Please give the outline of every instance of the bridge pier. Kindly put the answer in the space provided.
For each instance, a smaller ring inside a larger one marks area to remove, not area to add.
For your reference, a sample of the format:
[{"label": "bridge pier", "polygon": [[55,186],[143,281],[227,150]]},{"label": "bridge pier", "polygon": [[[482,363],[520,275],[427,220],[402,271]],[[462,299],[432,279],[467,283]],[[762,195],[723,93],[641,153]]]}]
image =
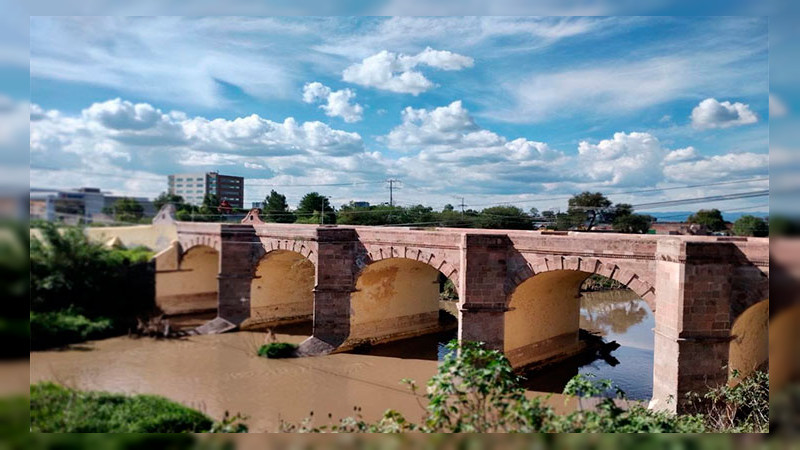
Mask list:
[{"label": "bridge pier", "polygon": [[460,306],[459,328],[458,337],[459,341],[476,341],[485,343],[487,347],[502,351],[504,344],[504,315],[506,308],[505,282],[507,277],[507,260],[511,243],[507,236],[494,234],[475,234],[467,233],[462,236],[461,247],[461,268],[459,284]]},{"label": "bridge pier", "polygon": [[738,260],[735,247],[718,243],[675,241],[659,241],[656,257],[657,261],[656,290],[657,294],[653,386],[652,408],[674,411],[682,411],[687,403],[686,394],[690,392],[702,393],[711,388],[725,384],[728,379],[728,362],[731,322],[731,309],[733,264]]},{"label": "bridge pier", "polygon": [[316,266],[316,285],[314,290],[313,335],[300,344],[299,354],[325,354],[337,349],[346,341],[350,333],[350,300],[354,287],[357,268],[357,252],[358,237],[354,229],[321,228],[317,229],[317,248],[318,262]]},{"label": "bridge pier", "polygon": [[220,229],[220,243],[218,285],[218,317],[238,326],[250,316],[250,302],[251,284],[253,276],[253,267],[259,254],[258,241],[254,228],[249,225],[235,225],[221,224]]}]

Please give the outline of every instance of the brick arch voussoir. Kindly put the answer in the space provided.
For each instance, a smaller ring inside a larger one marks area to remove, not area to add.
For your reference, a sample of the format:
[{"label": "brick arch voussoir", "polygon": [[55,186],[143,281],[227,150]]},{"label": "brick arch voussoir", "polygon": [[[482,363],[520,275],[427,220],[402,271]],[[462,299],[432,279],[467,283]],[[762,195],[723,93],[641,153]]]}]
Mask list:
[{"label": "brick arch voussoir", "polygon": [[373,248],[367,249],[367,264],[359,270],[359,274],[370,264],[387,259],[408,259],[423,263],[433,268],[442,273],[458,287],[458,270],[442,255],[424,249],[403,247],[387,246],[382,246]]},{"label": "brick arch voussoir", "polygon": [[289,251],[300,255],[316,266],[317,262],[316,253],[307,242],[281,239],[267,239],[261,241],[261,248],[263,252],[259,256],[255,262],[253,271],[255,272],[259,264],[267,257],[276,251]]},{"label": "brick arch voussoir", "polygon": [[656,308],[655,288],[652,283],[641,277],[633,270],[619,267],[616,263],[608,261],[604,262],[600,259],[594,257],[562,256],[557,255],[553,256],[541,257],[529,261],[524,265],[511,272],[507,278],[504,287],[505,291],[510,300],[510,294],[521,284],[527,280],[541,273],[562,270],[572,270],[601,275],[617,281],[637,294],[646,302],[653,312]]}]

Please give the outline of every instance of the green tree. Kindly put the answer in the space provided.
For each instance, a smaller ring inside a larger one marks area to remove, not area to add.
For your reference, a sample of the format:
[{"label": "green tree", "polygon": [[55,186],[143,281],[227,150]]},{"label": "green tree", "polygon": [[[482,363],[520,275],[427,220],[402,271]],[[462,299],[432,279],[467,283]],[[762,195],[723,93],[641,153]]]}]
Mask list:
[{"label": "green tree", "polygon": [[732,230],[735,235],[740,236],[745,236],[764,237],[769,235],[769,227],[767,223],[764,219],[750,215],[742,216],[734,222]]},{"label": "green tree", "polygon": [[132,198],[126,197],[122,197],[113,204],[112,209],[115,220],[121,222],[139,222],[144,214],[144,208],[139,202]]},{"label": "green tree", "polygon": [[647,234],[654,219],[651,215],[634,214],[629,213],[624,215],[617,215],[612,224],[614,230],[623,233]]},{"label": "green tree", "polygon": [[495,206],[483,209],[480,213],[479,218],[479,226],[482,228],[505,229],[516,229],[529,230],[533,228],[532,218],[520,208],[515,206]]},{"label": "green tree", "polygon": [[[301,199],[295,212],[298,217],[297,221],[301,223],[319,223],[320,212],[324,212],[324,223],[331,224],[336,223],[336,215],[335,211],[329,202],[328,198],[316,192],[311,192],[304,195]],[[309,218],[316,212],[317,222],[309,222]]]},{"label": "green tree", "polygon": [[454,206],[453,205],[448,203],[443,207],[443,211],[452,211],[454,210]]},{"label": "green tree", "polygon": [[688,217],[687,222],[706,226],[707,229],[711,231],[721,231],[726,229],[726,224],[721,213],[718,209],[709,209],[711,210],[702,209]]},{"label": "green tree", "polygon": [[613,203],[601,193],[585,191],[572,197],[568,201],[568,206],[567,215],[572,226],[579,227],[587,221],[586,229],[591,230],[594,225],[602,220],[603,215],[611,205]]},{"label": "green tree", "polygon": [[266,222],[287,223],[293,223],[295,220],[295,216],[289,210],[285,195],[280,194],[274,190],[272,190],[262,203],[263,207],[263,217]]},{"label": "green tree", "polygon": [[181,209],[182,206],[185,205],[185,201],[182,196],[166,192],[162,192],[159,196],[155,198],[153,202],[156,210],[160,210],[164,205],[170,203],[175,205],[176,209]]}]

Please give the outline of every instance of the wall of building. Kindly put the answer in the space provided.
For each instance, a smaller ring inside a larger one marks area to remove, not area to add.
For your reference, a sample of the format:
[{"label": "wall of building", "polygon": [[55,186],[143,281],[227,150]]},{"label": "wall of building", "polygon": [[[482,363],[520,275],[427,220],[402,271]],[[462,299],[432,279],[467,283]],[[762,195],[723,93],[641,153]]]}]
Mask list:
[{"label": "wall of building", "polygon": [[514,367],[522,366],[547,359],[570,355],[579,349],[578,335],[580,314],[580,299],[578,295],[581,283],[589,275],[584,272],[569,270],[556,270],[535,275],[522,283],[512,292],[504,320],[504,351]]},{"label": "wall of building", "polygon": [[94,242],[105,243],[116,237],[120,240],[122,245],[128,248],[139,246],[144,246],[149,248],[154,251],[159,251],[169,246],[171,242],[177,240],[177,230],[175,224],[150,224],[146,225],[141,225],[118,227],[87,227],[85,230],[86,235]]},{"label": "wall of building", "polygon": [[429,332],[438,329],[439,289],[438,277],[439,271],[424,263],[404,258],[389,258],[371,264],[362,271],[356,282],[356,291],[351,295],[350,340],[368,340],[372,342],[380,342]]},{"label": "wall of building", "polygon": [[201,246],[192,247],[181,256],[179,244],[175,243],[155,256],[156,266],[156,304],[167,314],[179,314],[193,312],[213,310],[217,308],[218,296],[219,252],[211,247]]},{"label": "wall of building", "polygon": [[290,251],[277,250],[269,253],[262,258],[257,267],[254,278],[251,284],[251,317],[242,324],[242,328],[255,328],[262,326],[292,321],[310,320],[313,312],[313,291],[315,284],[315,269],[314,264],[298,253]]}]

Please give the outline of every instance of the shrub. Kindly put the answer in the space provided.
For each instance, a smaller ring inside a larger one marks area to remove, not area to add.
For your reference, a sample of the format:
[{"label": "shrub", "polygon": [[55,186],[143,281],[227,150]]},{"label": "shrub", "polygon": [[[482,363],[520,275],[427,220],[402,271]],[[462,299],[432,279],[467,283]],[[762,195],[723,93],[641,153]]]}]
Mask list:
[{"label": "shrub", "polygon": [[742,379],[739,372],[734,370],[732,374],[732,384],[717,387],[702,395],[694,394],[689,394],[690,405],[703,420],[708,428],[716,432],[737,432],[748,433],[769,431],[769,419],[770,415],[769,400],[769,376],[767,372],[757,371]]},{"label": "shrub", "polygon": [[63,311],[39,313],[30,311],[30,323],[31,337],[30,344],[31,350],[38,350],[66,345],[109,336],[114,333],[111,321],[105,317],[92,320],[84,316],[68,310]]},{"label": "shrub", "polygon": [[[460,345],[455,340],[448,344],[449,351],[437,372],[427,384],[427,400],[426,415],[420,424],[409,423],[400,413],[389,409],[377,423],[368,423],[359,415],[342,419],[332,425],[315,427],[309,417],[298,425],[282,423],[281,431],[308,432],[330,431],[341,432],[398,432],[405,431],[428,432],[697,432],[705,430],[702,421],[694,416],[678,416],[664,412],[654,412],[639,404],[633,404],[626,409],[619,407],[612,396],[602,400],[596,408],[576,411],[566,415],[559,415],[539,397],[528,398],[509,362],[501,352],[487,349],[478,343],[464,343]],[[607,381],[595,382],[584,377],[571,382],[567,393],[571,395],[588,396],[608,391],[611,386]],[[413,381],[404,380],[416,395],[417,387]],[[616,398],[624,398],[624,393],[618,390]]]},{"label": "shrub", "polygon": [[32,432],[78,432],[108,433],[112,432],[145,433],[203,432],[211,429],[214,421],[200,412],[158,396],[148,395],[138,395],[130,396],[100,392],[83,392],[67,388],[51,383],[31,384],[30,411],[30,426]]},{"label": "shrub", "polygon": [[[37,313],[57,313],[62,312],[71,317],[82,316],[90,321],[110,320],[114,333],[121,334],[135,327],[138,319],[149,316],[155,310],[153,265],[149,261],[153,253],[143,247],[128,249],[109,249],[99,244],[90,242],[81,229],[73,227],[58,229],[51,225],[41,228],[42,239],[31,239],[30,244],[30,310]],[[67,334],[64,342],[54,342],[59,345],[73,342],[74,334]],[[55,316],[47,316],[41,320],[56,320]],[[44,342],[44,338],[32,336],[33,340]],[[39,328],[37,332],[47,332]]]},{"label": "shrub", "polygon": [[297,348],[297,345],[289,343],[279,342],[274,342],[260,346],[258,350],[258,356],[275,359],[278,358],[290,358],[295,356],[295,352]]}]

